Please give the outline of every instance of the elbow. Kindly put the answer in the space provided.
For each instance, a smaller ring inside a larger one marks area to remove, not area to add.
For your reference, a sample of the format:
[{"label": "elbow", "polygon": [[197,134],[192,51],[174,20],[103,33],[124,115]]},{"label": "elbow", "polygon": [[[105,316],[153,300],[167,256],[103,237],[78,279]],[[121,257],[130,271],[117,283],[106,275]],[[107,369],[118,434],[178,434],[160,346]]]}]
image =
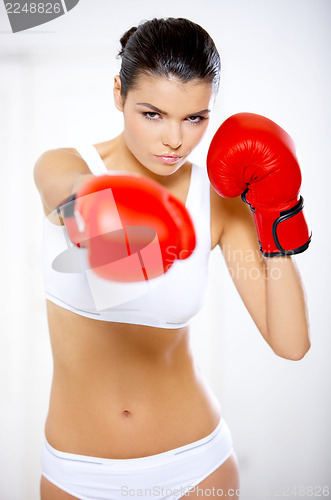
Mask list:
[{"label": "elbow", "polygon": [[309,348],[304,351],[295,353],[295,354],[288,356],[281,356],[285,359],[287,359],[293,361],[299,361],[303,359],[309,350]]},{"label": "elbow", "polygon": [[310,342],[308,340],[308,342],[304,347],[299,350],[300,349],[290,350],[292,351],[288,350],[273,349],[274,353],[281,358],[293,361],[299,361],[303,359],[309,350],[311,346]]}]

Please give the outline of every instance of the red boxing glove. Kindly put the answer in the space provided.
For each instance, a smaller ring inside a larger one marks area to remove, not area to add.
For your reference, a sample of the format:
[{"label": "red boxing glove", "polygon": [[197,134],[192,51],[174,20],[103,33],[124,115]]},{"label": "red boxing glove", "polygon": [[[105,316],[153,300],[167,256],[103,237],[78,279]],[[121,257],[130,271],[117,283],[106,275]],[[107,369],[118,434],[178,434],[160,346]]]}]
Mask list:
[{"label": "red boxing glove", "polygon": [[185,259],[191,255],[196,243],[194,227],[189,214],[184,205],[156,182],[139,176],[126,174],[112,174],[93,177],[86,181],[80,188],[77,193],[66,200],[58,209],[64,221],[70,239],[76,246],[88,248],[89,265],[98,276],[112,281],[129,282],[152,279],[165,273],[172,265],[175,259]]},{"label": "red boxing glove", "polygon": [[303,212],[303,198],[299,196],[299,192],[301,184],[301,174],[292,139],[283,129],[270,120],[260,115],[249,113],[239,113],[228,118],[220,127],[216,133],[210,145],[207,158],[207,167],[210,181],[217,193],[224,197],[236,197],[240,195],[243,200],[251,206],[262,253],[266,256],[287,255],[296,254],[305,251],[310,243],[311,237]]}]

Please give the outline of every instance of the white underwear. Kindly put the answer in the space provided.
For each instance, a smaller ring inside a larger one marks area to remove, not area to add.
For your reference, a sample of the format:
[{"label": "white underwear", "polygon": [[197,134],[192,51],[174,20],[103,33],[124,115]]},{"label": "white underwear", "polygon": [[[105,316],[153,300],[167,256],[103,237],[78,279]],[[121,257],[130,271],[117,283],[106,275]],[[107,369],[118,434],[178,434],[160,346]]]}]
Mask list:
[{"label": "white underwear", "polygon": [[233,452],[233,445],[230,430],[222,418],[218,425],[211,434],[192,443],[158,454],[145,457],[129,459],[105,459],[62,452],[55,449],[45,440],[42,456],[42,473],[45,478],[59,488],[81,500],[122,500],[126,498],[135,499],[147,498],[162,500],[178,500],[200,483],[228,459]]}]

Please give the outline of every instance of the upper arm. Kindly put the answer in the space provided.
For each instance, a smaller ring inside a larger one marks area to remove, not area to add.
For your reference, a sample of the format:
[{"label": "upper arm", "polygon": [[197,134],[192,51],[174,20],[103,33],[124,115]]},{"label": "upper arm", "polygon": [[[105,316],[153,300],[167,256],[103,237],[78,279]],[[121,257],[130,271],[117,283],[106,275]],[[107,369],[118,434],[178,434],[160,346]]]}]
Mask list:
[{"label": "upper arm", "polygon": [[232,199],[220,198],[219,200],[220,210],[222,214],[222,228],[219,241],[219,245],[222,251],[227,266],[233,281],[247,309],[254,321],[263,336],[265,336],[267,330],[266,309],[266,276],[265,261],[263,255],[261,254],[253,218],[250,210],[247,204],[242,201],[240,197]]},{"label": "upper arm", "polygon": [[72,194],[74,184],[79,176],[90,173],[86,163],[73,149],[58,149],[46,151],[39,157],[34,167],[34,178],[35,184],[40,194],[45,211],[47,214],[51,212],[65,199]]}]

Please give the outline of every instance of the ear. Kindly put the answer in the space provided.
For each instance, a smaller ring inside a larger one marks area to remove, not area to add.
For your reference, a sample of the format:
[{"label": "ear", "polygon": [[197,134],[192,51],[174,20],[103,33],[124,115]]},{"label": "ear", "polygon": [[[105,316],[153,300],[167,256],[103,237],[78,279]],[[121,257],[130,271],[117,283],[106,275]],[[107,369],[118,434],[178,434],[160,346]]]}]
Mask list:
[{"label": "ear", "polygon": [[116,107],[119,111],[123,111],[124,105],[123,96],[122,98],[121,91],[121,80],[119,75],[116,75],[114,79],[114,86],[113,90],[114,98],[114,102]]}]

